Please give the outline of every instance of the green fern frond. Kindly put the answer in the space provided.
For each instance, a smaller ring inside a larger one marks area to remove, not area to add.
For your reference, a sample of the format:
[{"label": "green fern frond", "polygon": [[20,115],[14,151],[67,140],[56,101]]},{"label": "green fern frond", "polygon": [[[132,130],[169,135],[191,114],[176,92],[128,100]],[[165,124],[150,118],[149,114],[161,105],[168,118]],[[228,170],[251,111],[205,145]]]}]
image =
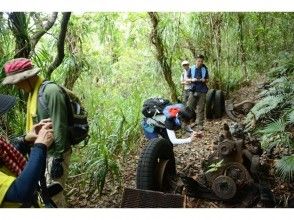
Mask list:
[{"label": "green fern frond", "polygon": [[273,87],[277,85],[278,84],[283,84],[287,82],[288,81],[287,77],[281,77],[276,79],[270,83],[270,87]]},{"label": "green fern frond", "polygon": [[[269,96],[262,99],[251,109],[251,112],[255,115],[256,119],[257,120],[269,113],[273,110],[278,107],[278,105],[282,103],[284,100],[284,96],[282,95],[279,95],[275,96]],[[252,114],[248,114],[246,121],[251,121]]]},{"label": "green fern frond", "polygon": [[293,124],[294,122],[294,110],[292,110],[292,111],[288,113],[286,117],[287,123],[288,124]]},{"label": "green fern frond", "polygon": [[283,157],[279,160],[277,161],[275,165],[277,170],[277,172],[284,180],[293,181],[294,177],[294,155],[290,155],[292,156],[287,156]]},{"label": "green fern frond", "polygon": [[278,146],[289,148],[290,148],[292,144],[291,137],[291,133],[287,131],[286,132],[286,128],[287,122],[282,118],[279,119],[268,124],[263,128],[256,131],[256,133],[261,135],[261,148],[266,149]]},{"label": "green fern frond", "polygon": [[279,57],[276,61],[277,64],[278,62],[278,66],[276,67],[274,67],[268,72],[271,77],[289,76],[289,75],[293,74],[294,70],[294,58],[293,54],[285,53],[280,56]]},{"label": "green fern frond", "polygon": [[281,118],[276,121],[270,122],[272,123],[267,124],[265,128],[258,130],[258,133],[263,134],[273,134],[281,132],[285,132],[286,122],[282,119]]}]

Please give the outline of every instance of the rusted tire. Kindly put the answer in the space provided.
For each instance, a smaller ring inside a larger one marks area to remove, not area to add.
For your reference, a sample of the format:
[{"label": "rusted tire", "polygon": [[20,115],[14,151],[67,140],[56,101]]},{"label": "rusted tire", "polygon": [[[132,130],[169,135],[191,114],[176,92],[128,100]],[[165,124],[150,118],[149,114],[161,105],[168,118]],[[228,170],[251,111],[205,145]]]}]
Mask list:
[{"label": "rusted tire", "polygon": [[170,142],[165,139],[161,138],[157,138],[151,140],[143,151],[140,157],[138,164],[136,178],[136,185],[137,189],[160,191],[166,192],[170,191],[172,186],[170,180],[176,175],[175,159],[173,150],[173,146]]},{"label": "rusted tire", "polygon": [[207,92],[206,97],[206,118],[209,119],[213,119],[214,111],[214,107],[213,104],[214,106],[215,91],[217,90],[211,89]]},{"label": "rusted tire", "polygon": [[214,118],[217,119],[222,118],[223,115],[225,111],[225,101],[224,94],[221,90],[217,90],[215,93],[214,103],[213,106]]},{"label": "rusted tire", "polygon": [[212,184],[212,189],[215,194],[220,198],[224,200],[227,200],[232,198],[235,196],[237,189],[236,185],[233,179],[227,176],[221,175],[214,180]]}]

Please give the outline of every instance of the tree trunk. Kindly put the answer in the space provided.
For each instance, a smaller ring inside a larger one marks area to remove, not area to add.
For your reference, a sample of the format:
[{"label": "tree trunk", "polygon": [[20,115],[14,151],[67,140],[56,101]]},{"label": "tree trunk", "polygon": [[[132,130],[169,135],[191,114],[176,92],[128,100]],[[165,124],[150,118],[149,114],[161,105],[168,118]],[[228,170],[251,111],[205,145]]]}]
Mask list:
[{"label": "tree trunk", "polygon": [[[35,25],[40,27],[40,30],[34,33],[34,34],[31,38],[30,44],[31,42],[31,49],[33,54],[34,52],[35,47],[38,42],[42,37],[42,36],[50,30],[54,24],[57,18],[58,14],[57,12],[53,12],[50,17],[49,17],[47,21],[40,21],[40,23]],[[36,24],[36,21],[35,22]],[[32,57],[32,54],[31,55]]]},{"label": "tree trunk", "polygon": [[9,16],[9,26],[15,38],[15,44],[16,42],[15,49],[15,53],[14,58],[18,58],[22,57],[27,58],[29,57],[31,51],[30,38],[28,32],[28,21],[26,16],[24,12],[13,12],[8,14]]},{"label": "tree trunk", "polygon": [[74,85],[80,75],[80,70],[78,69],[74,69],[73,71],[69,71],[66,76],[65,79],[64,85],[67,89],[72,90],[73,90]]},{"label": "tree trunk", "polygon": [[222,15],[221,13],[218,13],[214,14],[210,14],[210,22],[211,28],[213,35],[214,42],[216,50],[215,51],[215,58],[217,69],[216,67],[215,77],[216,79],[214,83],[216,88],[218,88],[220,87],[221,61],[221,31],[222,19]]},{"label": "tree trunk", "polygon": [[166,81],[169,87],[171,94],[171,98],[174,102],[178,100],[176,86],[172,78],[172,73],[170,64],[168,63],[168,59],[164,49],[164,46],[159,32],[158,31],[159,18],[157,12],[148,12],[149,15],[151,20],[152,25],[151,40],[152,44],[155,46],[156,52],[156,57],[161,67],[164,78]]},{"label": "tree trunk", "polygon": [[243,26],[245,14],[241,13],[237,13],[238,19],[238,23],[239,43],[240,59],[243,70],[244,77],[247,79],[248,79],[248,76],[246,62],[246,54],[244,46],[244,35]]},{"label": "tree trunk", "polygon": [[51,75],[54,70],[61,64],[63,60],[65,55],[64,50],[65,40],[68,24],[71,14],[71,12],[64,12],[62,18],[61,24],[60,31],[57,43],[57,54],[53,61],[48,68],[46,72],[46,76],[49,80],[51,77]]}]

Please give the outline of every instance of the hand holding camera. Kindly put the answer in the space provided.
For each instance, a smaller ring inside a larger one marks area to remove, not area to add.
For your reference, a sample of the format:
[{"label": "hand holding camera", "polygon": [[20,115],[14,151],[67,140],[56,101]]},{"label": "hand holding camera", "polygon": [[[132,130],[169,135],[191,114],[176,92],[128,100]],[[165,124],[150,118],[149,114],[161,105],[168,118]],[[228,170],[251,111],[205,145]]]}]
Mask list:
[{"label": "hand holding camera", "polygon": [[50,123],[51,123],[52,126],[52,122],[50,118],[46,119],[41,120],[38,124],[33,125],[33,126],[32,130],[25,135],[25,141],[30,142],[35,142],[35,141],[37,138],[38,134],[40,130],[45,124]]},{"label": "hand holding camera", "polygon": [[35,141],[35,143],[40,143],[46,145],[48,149],[51,146],[54,140],[52,125],[52,123],[50,122],[48,122],[43,125],[38,133],[37,137]]}]

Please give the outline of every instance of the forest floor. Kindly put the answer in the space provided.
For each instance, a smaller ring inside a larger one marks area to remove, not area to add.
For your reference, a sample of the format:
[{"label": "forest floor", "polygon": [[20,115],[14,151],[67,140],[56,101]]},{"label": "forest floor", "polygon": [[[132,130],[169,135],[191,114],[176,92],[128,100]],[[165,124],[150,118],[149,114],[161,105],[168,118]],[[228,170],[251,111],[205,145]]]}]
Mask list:
[{"label": "forest floor", "polygon": [[[123,163],[122,172],[122,184],[114,183],[108,179],[105,184],[105,188],[102,195],[98,195],[97,192],[89,194],[87,188],[80,184],[79,178],[75,177],[69,179],[67,193],[70,207],[83,207],[118,208],[121,204],[124,187],[132,188],[136,188],[136,169],[139,157],[143,148],[145,140],[140,140],[140,147],[128,158],[127,162]],[[184,171],[185,174],[195,179],[201,172],[201,162],[211,154],[213,150],[213,141],[218,137],[222,130],[224,123],[230,123],[231,121],[226,116],[219,120],[206,121],[205,126],[205,133],[204,137],[189,145],[180,145],[174,148],[177,169],[178,173]],[[254,100],[258,92],[256,88],[256,84],[252,84],[251,86],[246,86],[237,91],[233,94],[232,98],[237,102],[247,99]],[[224,203],[207,201],[192,198],[187,198],[187,207],[224,207]],[[285,188],[283,184],[279,184],[272,189],[279,192]]]}]

